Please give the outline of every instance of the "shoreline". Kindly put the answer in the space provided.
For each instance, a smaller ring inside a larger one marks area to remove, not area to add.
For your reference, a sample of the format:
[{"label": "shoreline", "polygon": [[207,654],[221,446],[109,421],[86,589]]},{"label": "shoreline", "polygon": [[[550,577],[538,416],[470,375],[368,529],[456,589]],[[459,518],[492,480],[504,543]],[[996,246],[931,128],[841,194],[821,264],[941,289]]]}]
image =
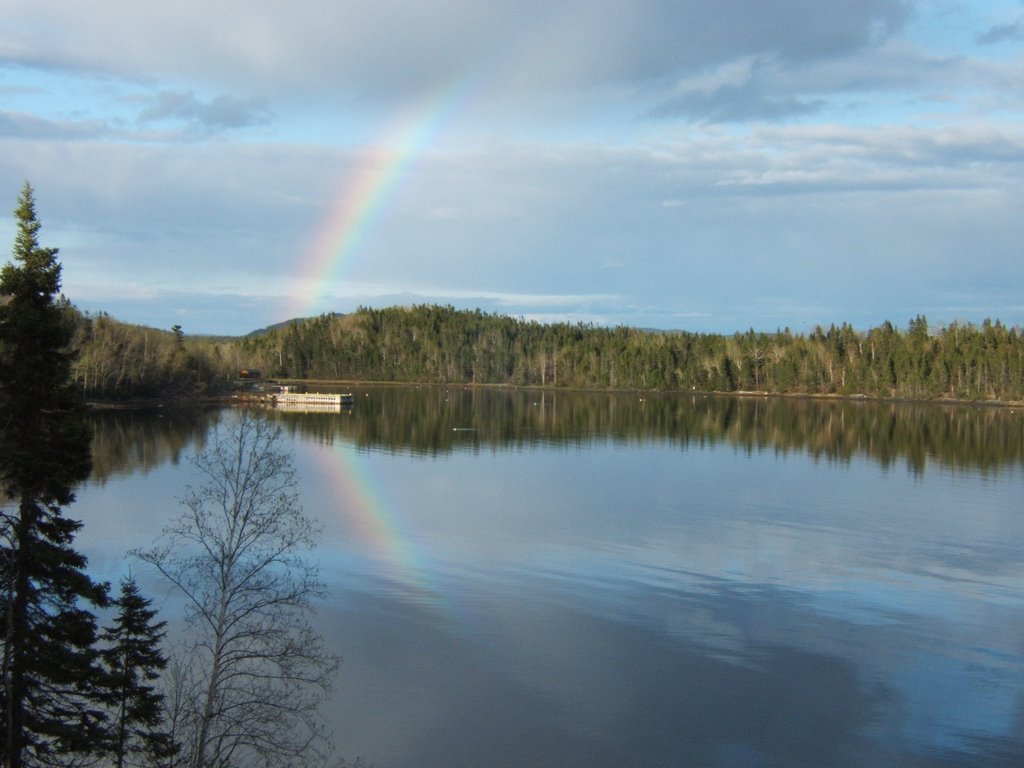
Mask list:
[{"label": "shoreline", "polygon": [[[274,381],[313,387],[319,386],[342,387],[424,387],[556,392],[602,394],[631,394],[657,396],[676,396],[683,395],[745,399],[762,398],[848,402],[880,403],[988,408],[1024,409],[1024,401],[974,400],[951,398],[924,398],[888,397],[860,394],[778,392],[743,390],[737,391],[610,389],[593,389],[550,386],[477,383],[452,383],[301,379],[281,378]],[[86,399],[86,406],[91,410],[101,411],[122,410],[189,410],[197,408],[227,406],[248,400],[236,391],[198,397],[140,398],[124,400]]]}]

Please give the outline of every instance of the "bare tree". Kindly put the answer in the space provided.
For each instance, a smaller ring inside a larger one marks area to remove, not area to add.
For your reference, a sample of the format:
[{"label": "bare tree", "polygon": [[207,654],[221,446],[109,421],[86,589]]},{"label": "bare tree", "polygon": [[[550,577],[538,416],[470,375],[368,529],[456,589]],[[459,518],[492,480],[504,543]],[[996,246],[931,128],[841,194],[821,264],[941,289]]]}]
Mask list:
[{"label": "bare tree", "polygon": [[324,764],[327,744],[318,711],[339,663],[307,621],[312,601],[325,593],[317,567],[304,557],[319,531],[298,505],[296,475],[290,454],[281,447],[281,429],[263,419],[242,411],[219,428],[212,442],[192,460],[203,478],[200,486],[189,488],[183,503],[187,510],[165,530],[153,548],[135,554],[158,569],[186,597],[187,642],[175,663],[169,722],[182,749],[176,764],[191,768],[264,767]]}]

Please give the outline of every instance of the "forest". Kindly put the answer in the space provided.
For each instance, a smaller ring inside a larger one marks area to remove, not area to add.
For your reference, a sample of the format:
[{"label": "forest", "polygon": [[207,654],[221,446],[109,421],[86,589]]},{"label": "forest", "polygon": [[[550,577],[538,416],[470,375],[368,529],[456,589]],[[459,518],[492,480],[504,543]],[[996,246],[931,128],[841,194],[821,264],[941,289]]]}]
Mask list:
[{"label": "forest", "polygon": [[869,330],[856,330],[846,323],[801,334],[785,329],[769,333],[750,330],[729,335],[556,323],[551,324],[447,306],[419,305],[410,307],[362,308],[350,314],[328,314],[295,321],[243,337],[218,338],[186,335],[179,326],[167,331],[122,323],[106,315],[77,314],[75,380],[87,397],[116,399],[203,396],[223,391],[244,370],[259,370],[264,377],[345,381],[491,385],[607,390],[679,391],[822,395],[922,400],[935,399],[1011,402],[1024,401],[1024,342],[1021,330],[987,319],[981,325],[954,323],[933,329],[923,315],[911,319],[904,330],[887,321]]}]

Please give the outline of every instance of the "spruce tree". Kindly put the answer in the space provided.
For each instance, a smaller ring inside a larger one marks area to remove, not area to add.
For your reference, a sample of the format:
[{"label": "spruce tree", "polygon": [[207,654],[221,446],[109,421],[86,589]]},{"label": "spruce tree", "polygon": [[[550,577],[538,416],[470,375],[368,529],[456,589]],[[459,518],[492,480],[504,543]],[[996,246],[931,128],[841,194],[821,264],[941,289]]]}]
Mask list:
[{"label": "spruce tree", "polygon": [[103,631],[102,639],[110,645],[101,653],[108,672],[109,701],[113,712],[110,731],[109,748],[117,768],[122,768],[134,758],[149,757],[161,760],[173,754],[173,745],[169,736],[160,730],[164,697],[153,685],[168,663],[160,648],[165,621],[153,622],[157,612],[150,608],[150,601],[141,594],[133,577],[129,576],[121,581],[119,597],[113,603],[116,610],[114,624]]},{"label": "spruce tree", "polygon": [[3,634],[0,710],[0,750],[5,768],[59,765],[94,751],[102,739],[105,716],[96,682],[102,680],[97,647],[96,618],[88,607],[106,604],[106,586],[94,583],[85,572],[86,559],[72,547],[80,523],[64,516],[61,509],[74,500],[73,488],[89,475],[91,431],[84,404],[70,377],[72,326],[70,313],[59,294],[61,271],[56,249],[40,247],[33,190],[26,181],[16,209],[17,233],[11,262],[0,271],[0,426],[0,577],[0,624]]}]

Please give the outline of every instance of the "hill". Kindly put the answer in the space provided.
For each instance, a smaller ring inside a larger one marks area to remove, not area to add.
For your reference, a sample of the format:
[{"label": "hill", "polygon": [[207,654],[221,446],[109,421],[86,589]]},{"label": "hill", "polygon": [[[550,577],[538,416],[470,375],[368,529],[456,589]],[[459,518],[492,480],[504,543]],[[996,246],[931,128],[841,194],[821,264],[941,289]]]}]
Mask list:
[{"label": "hill", "polygon": [[158,396],[209,393],[230,384],[242,369],[257,369],[270,376],[288,378],[583,388],[863,396],[889,398],[1024,401],[1024,342],[1020,332],[996,321],[931,329],[923,316],[912,319],[904,331],[887,322],[864,332],[846,325],[817,328],[809,334],[746,332],[729,335],[598,327],[586,324],[548,324],[446,306],[423,305],[380,309],[362,308],[351,314],[329,314],[279,323],[238,338],[193,337],[120,323],[107,316],[79,317],[77,378],[88,395],[110,397]]}]

